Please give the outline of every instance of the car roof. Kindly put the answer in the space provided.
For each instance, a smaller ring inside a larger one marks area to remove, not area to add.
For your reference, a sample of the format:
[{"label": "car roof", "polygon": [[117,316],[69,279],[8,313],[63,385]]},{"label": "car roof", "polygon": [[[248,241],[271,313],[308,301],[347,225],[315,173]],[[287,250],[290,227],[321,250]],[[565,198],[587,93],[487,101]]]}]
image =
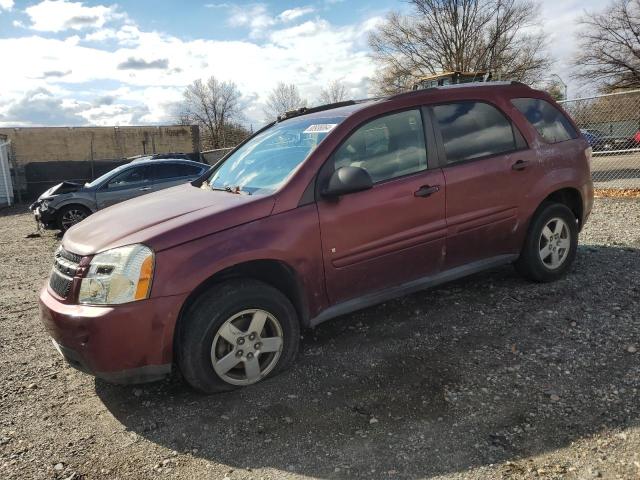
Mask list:
[{"label": "car roof", "polygon": [[172,158],[152,159],[140,158],[130,162],[125,165],[134,165],[161,164],[169,162],[174,163],[178,163],[190,165],[199,166],[207,168],[208,166],[207,164],[181,158]]},{"label": "car roof", "polygon": [[353,100],[309,108],[304,107],[293,111],[287,112],[278,118],[278,122],[301,117],[310,118],[347,117],[358,111],[378,102],[387,101],[413,96],[427,95],[434,92],[452,90],[477,89],[500,89],[512,87],[523,87],[532,90],[529,86],[523,83],[515,81],[493,81],[491,82],[477,82],[446,85],[414,90],[391,95],[360,100]]}]

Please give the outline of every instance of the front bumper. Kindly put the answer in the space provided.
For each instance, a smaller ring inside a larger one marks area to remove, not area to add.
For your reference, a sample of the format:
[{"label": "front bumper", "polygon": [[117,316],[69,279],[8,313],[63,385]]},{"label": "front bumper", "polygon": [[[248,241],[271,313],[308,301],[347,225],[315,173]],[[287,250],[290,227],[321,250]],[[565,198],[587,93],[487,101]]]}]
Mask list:
[{"label": "front bumper", "polygon": [[36,223],[41,226],[48,229],[55,229],[57,226],[56,212],[50,208],[42,211],[40,206],[34,203],[29,207],[33,212]]},{"label": "front bumper", "polygon": [[176,320],[186,295],[156,298],[114,306],[92,306],[67,304],[55,297],[45,285],[40,295],[39,304],[41,321],[54,341],[58,350],[72,367],[114,383],[139,383],[161,379],[170,373],[173,356],[173,336]]}]

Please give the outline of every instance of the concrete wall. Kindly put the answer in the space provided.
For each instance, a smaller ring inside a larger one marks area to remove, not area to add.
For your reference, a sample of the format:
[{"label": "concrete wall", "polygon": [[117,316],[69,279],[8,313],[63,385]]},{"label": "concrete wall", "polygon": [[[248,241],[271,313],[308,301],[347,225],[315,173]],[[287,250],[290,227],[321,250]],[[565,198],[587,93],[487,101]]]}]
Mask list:
[{"label": "concrete wall", "polygon": [[0,128],[0,138],[6,136],[11,142],[10,160],[13,168],[14,188],[17,192],[19,198],[32,199],[51,186],[66,180],[82,182],[91,180],[110,170],[123,162],[125,158],[137,155],[157,153],[195,153],[197,158],[200,143],[198,126],[192,125],[175,125],[171,126],[109,127],[50,127]]},{"label": "concrete wall", "polygon": [[177,152],[190,153],[199,151],[198,127],[194,126],[179,126],[139,127],[40,127],[18,128],[0,128],[0,135],[5,135],[12,143],[14,160],[17,165],[24,165],[34,162],[65,161],[118,160],[131,156],[149,153],[162,153]]},{"label": "concrete wall", "polygon": [[214,165],[224,158],[234,148],[221,148],[223,149],[218,149],[202,151],[201,155],[205,162],[211,165]]}]

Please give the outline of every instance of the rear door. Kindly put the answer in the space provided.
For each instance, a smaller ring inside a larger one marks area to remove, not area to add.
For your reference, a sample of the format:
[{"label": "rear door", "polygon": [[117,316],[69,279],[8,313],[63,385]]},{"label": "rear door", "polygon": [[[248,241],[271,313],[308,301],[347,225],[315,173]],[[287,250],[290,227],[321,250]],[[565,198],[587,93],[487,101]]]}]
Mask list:
[{"label": "rear door", "polygon": [[535,156],[528,148],[523,136],[507,116],[495,105],[482,101],[463,101],[431,106],[430,110],[434,123],[446,185],[446,216],[447,222],[446,269],[497,256],[518,253],[520,248],[518,236],[514,234],[519,226],[519,213],[529,188],[535,177],[534,173],[539,167],[534,163]]},{"label": "rear door", "polygon": [[147,165],[140,165],[138,166],[133,166],[121,172],[117,175],[103,184],[96,193],[96,201],[98,209],[101,209],[128,199],[151,192],[153,184],[151,180],[151,167]]},{"label": "rear door", "polygon": [[153,190],[158,190],[189,182],[200,176],[203,172],[205,167],[181,162],[172,162],[162,161],[154,164],[152,168],[153,186]]},{"label": "rear door", "polygon": [[[375,185],[369,190],[345,195],[337,199],[319,199],[317,204],[319,214],[327,290],[330,300],[333,304],[381,290],[438,272],[441,268],[446,231],[445,216],[445,189],[442,171],[436,166],[431,169],[428,159],[436,159],[436,154],[432,131],[426,142],[423,117],[420,108],[385,115],[362,125],[354,131],[330,157],[320,174],[321,181],[341,166],[358,166],[368,171]],[[433,155],[426,155],[430,149]]]}]

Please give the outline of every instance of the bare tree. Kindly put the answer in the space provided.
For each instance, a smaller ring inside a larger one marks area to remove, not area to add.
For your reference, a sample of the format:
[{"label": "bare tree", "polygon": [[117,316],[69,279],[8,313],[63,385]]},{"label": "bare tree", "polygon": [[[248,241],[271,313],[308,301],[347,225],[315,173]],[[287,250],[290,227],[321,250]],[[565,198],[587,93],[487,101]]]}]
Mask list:
[{"label": "bare tree", "polygon": [[319,104],[328,104],[340,102],[347,100],[348,93],[345,85],[336,80],[334,80],[327,85],[327,87],[322,89],[320,93],[319,100]]},{"label": "bare tree", "polygon": [[576,56],[575,65],[579,71],[575,77],[587,82],[594,82],[605,91],[640,87],[640,0],[614,0],[610,5],[600,12],[586,14],[580,22],[583,27],[580,32],[579,37],[580,53]]},{"label": "bare tree", "polygon": [[275,88],[270,93],[263,111],[267,120],[275,120],[280,115],[288,111],[300,108],[307,105],[307,101],[300,96],[298,89],[294,84],[286,84],[283,82],[279,82]]},{"label": "bare tree", "polygon": [[554,100],[559,101],[566,100],[564,91],[564,87],[557,81],[551,81],[543,87],[546,91]]},{"label": "bare tree", "polygon": [[408,0],[414,11],[408,15],[392,12],[387,18],[369,37],[373,57],[381,67],[375,82],[381,93],[390,93],[406,89],[421,77],[449,71],[464,71],[473,72],[490,71],[496,77],[532,82],[536,81],[552,62],[545,51],[545,41],[543,33],[537,29],[538,11],[532,0]]},{"label": "bare tree", "polygon": [[240,99],[241,95],[234,82],[221,81],[212,76],[205,82],[197,80],[187,87],[183,95],[183,101],[179,118],[181,122],[197,123],[203,131],[205,140],[210,148],[222,148],[237,143],[237,139],[230,137],[229,133],[236,130],[239,126],[240,112]]}]

